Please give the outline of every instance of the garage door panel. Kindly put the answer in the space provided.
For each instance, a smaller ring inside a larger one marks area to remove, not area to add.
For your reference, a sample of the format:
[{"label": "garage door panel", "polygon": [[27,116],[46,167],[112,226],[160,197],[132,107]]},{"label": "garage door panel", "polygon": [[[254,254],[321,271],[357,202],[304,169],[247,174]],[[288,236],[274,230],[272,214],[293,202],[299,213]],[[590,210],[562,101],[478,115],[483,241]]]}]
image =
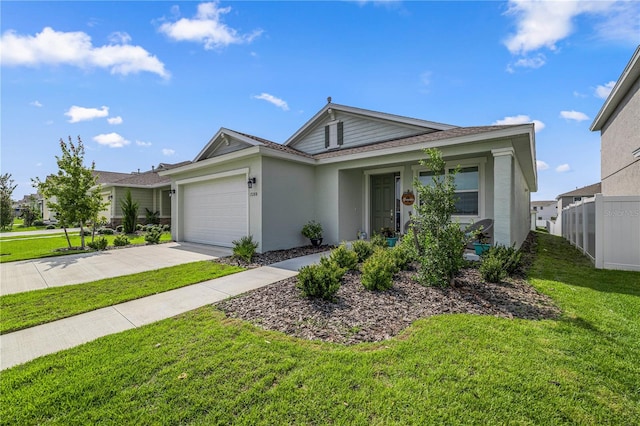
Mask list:
[{"label": "garage door panel", "polygon": [[184,240],[194,242],[225,246],[232,246],[232,241],[247,235],[248,209],[247,189],[244,175],[206,181],[185,185],[183,189],[184,223]]}]

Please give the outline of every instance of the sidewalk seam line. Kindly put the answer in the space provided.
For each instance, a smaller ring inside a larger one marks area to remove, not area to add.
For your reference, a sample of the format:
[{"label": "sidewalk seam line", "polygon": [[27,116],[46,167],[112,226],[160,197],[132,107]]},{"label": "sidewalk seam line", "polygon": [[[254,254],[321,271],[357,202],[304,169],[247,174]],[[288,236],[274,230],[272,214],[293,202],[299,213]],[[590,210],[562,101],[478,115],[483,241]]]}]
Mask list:
[{"label": "sidewalk seam line", "polygon": [[33,261],[31,261],[32,266],[34,267],[38,274],[41,278],[45,285],[45,288],[50,288],[49,284],[36,265],[37,264]]},{"label": "sidewalk seam line", "polygon": [[114,305],[110,307],[112,308],[119,314],[128,322],[135,328],[138,328],[133,322],[119,311],[116,306],[118,305]]}]

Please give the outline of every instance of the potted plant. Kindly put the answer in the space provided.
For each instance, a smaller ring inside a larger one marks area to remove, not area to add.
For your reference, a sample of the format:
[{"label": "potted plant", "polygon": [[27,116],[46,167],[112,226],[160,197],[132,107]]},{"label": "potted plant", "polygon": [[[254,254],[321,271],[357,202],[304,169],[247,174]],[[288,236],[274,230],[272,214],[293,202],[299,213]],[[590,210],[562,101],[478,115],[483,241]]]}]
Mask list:
[{"label": "potted plant", "polygon": [[488,242],[490,236],[483,232],[482,227],[474,232],[474,239],[476,240],[473,244],[475,251],[476,255],[481,255],[485,252],[489,250],[491,246]]},{"label": "potted plant", "polygon": [[304,225],[301,232],[304,237],[309,238],[313,246],[320,246],[322,242],[322,232],[323,230],[321,224],[315,221],[310,221]]},{"label": "potted plant", "polygon": [[398,238],[396,234],[395,230],[389,227],[383,227],[380,232],[382,236],[383,236],[387,239],[387,243],[389,247],[394,247],[397,242]]}]

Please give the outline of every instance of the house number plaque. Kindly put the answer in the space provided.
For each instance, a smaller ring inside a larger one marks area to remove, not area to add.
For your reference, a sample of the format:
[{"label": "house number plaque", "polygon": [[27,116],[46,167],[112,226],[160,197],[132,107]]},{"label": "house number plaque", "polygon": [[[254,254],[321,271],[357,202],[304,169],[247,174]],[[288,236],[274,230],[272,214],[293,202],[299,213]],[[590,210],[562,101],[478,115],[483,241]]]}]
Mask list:
[{"label": "house number plaque", "polygon": [[410,190],[406,190],[403,194],[401,198],[403,204],[407,206],[410,206],[414,204],[415,200],[415,195]]}]

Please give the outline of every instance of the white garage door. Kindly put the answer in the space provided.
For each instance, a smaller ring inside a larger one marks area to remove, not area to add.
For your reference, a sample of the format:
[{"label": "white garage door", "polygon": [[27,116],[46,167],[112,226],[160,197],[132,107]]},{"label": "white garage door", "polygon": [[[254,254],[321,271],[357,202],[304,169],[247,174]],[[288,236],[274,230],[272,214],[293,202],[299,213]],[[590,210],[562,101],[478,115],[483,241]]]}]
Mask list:
[{"label": "white garage door", "polygon": [[245,175],[210,180],[184,185],[181,192],[184,206],[182,218],[183,219],[184,241],[232,247],[232,241],[248,234],[248,224],[247,187]]}]

